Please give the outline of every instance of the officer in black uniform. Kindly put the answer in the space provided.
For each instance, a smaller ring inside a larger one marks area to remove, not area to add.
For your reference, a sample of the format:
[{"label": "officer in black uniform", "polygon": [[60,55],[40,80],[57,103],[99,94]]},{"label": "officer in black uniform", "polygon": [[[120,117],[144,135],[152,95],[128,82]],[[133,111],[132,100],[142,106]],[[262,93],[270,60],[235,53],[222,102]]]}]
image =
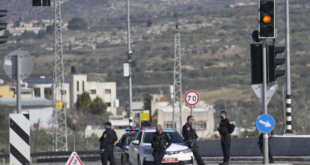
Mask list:
[{"label": "officer in black uniform", "polygon": [[221,136],[221,144],[224,157],[224,162],[219,164],[220,165],[229,165],[230,155],[231,138],[231,134],[234,130],[235,126],[229,122],[229,120],[226,116],[226,111],[221,111],[220,116],[221,120],[218,130]]},{"label": "officer in black uniform", "polygon": [[154,165],[161,165],[161,163],[165,154],[167,148],[169,148],[171,144],[171,139],[169,135],[165,132],[163,132],[162,127],[161,125],[157,125],[156,128],[156,133],[153,134],[152,140],[151,142],[153,150],[154,161]]},{"label": "officer in black uniform", "polygon": [[198,164],[199,165],[205,165],[198,150],[198,145],[197,147],[196,142],[198,138],[198,137],[195,131],[196,130],[192,128],[192,124],[194,123],[194,117],[192,116],[188,116],[187,119],[187,123],[183,126],[182,133],[182,134],[184,138],[185,145],[189,147],[193,152],[195,158]]},{"label": "officer in black uniform", "polygon": [[114,152],[114,144],[118,139],[115,131],[111,129],[111,122],[106,122],[105,124],[104,122],[105,128],[106,129],[103,133],[99,141],[101,141],[100,142],[101,157],[102,165],[107,165],[108,160],[110,163],[110,165],[115,165]]}]

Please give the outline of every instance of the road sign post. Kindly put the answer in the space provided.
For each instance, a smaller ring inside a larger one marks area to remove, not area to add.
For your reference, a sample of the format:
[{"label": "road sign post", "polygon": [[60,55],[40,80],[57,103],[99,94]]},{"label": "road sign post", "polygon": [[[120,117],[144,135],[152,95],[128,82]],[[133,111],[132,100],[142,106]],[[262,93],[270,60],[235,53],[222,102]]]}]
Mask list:
[{"label": "road sign post", "polygon": [[275,120],[274,119],[271,115],[265,114],[262,115],[257,118],[256,125],[258,130],[264,133],[266,133],[271,132],[274,128],[275,124]]},{"label": "road sign post", "polygon": [[199,95],[196,91],[192,90],[190,91],[188,91],[185,95],[185,100],[186,104],[188,104],[190,106],[191,110],[191,116],[193,116],[193,106],[195,106],[199,101]]},{"label": "road sign post", "polygon": [[33,62],[31,56],[25,52],[23,51],[17,50],[10,53],[6,56],[5,55],[4,63],[3,67],[5,72],[8,77],[16,80],[16,94],[17,98],[16,102],[17,108],[16,106],[17,113],[21,113],[21,91],[20,82],[26,78],[30,75],[33,69]]}]

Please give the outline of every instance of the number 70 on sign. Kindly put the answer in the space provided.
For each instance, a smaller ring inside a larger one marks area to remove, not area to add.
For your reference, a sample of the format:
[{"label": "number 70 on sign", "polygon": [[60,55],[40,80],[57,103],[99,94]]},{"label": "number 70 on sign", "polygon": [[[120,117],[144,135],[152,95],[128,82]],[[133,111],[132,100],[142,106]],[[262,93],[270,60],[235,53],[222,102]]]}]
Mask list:
[{"label": "number 70 on sign", "polygon": [[190,91],[188,91],[185,95],[185,100],[186,104],[188,104],[190,106],[195,106],[199,101],[199,95],[196,91],[192,90]]}]

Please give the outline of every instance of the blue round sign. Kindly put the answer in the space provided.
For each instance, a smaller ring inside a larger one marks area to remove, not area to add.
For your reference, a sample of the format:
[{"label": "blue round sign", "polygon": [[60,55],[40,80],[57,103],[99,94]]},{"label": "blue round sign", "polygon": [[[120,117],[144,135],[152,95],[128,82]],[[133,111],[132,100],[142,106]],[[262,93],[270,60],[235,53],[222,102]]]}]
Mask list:
[{"label": "blue round sign", "polygon": [[260,116],[259,116],[256,123],[257,129],[262,132],[265,133],[271,132],[274,128],[275,124],[275,120],[274,119],[271,115],[265,114]]}]

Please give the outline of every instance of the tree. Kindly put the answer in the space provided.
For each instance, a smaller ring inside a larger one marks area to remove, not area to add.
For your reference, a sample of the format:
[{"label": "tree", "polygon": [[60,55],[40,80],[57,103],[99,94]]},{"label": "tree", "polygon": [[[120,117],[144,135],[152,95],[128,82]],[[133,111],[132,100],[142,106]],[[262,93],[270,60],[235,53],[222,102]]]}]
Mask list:
[{"label": "tree", "polygon": [[174,14],[174,18],[177,19],[179,18],[179,16],[178,12],[175,12]]},{"label": "tree", "polygon": [[48,25],[46,28],[46,34],[53,34],[54,32],[55,26],[53,25]]},{"label": "tree", "polygon": [[147,27],[151,27],[153,23],[152,20],[148,20],[147,23]]},{"label": "tree", "polygon": [[74,18],[68,22],[68,29],[71,30],[83,30],[87,29],[87,24],[84,19],[83,19],[79,17],[76,17]]},{"label": "tree", "polygon": [[9,30],[5,30],[3,36],[12,36],[12,35]]},{"label": "tree", "polygon": [[78,110],[87,111],[89,107],[89,106],[92,102],[92,101],[88,92],[84,91],[79,97],[76,103],[76,105]]},{"label": "tree", "polygon": [[90,113],[95,114],[100,114],[105,113],[107,108],[107,104],[103,102],[102,97],[101,99],[98,95],[90,104],[88,110]]},{"label": "tree", "polygon": [[39,31],[37,37],[39,39],[40,39],[44,38],[46,34],[45,32],[46,31],[42,29],[40,30]]}]

